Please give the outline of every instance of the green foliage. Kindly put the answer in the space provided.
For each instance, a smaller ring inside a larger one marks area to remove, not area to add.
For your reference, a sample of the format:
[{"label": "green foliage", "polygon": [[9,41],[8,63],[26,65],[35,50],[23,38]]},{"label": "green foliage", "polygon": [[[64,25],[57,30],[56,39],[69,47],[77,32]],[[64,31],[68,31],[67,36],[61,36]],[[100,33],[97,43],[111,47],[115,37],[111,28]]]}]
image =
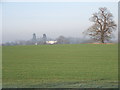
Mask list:
[{"label": "green foliage", "polygon": [[[114,87],[112,86],[117,85],[118,75],[118,47],[116,44],[110,45],[104,45],[84,44],[69,45],[48,45],[28,46],[3,46],[3,87],[83,87],[81,86],[88,87],[92,87],[92,85],[102,85],[102,84],[106,85],[106,84],[111,86],[108,87]],[[81,85],[80,83],[85,83]],[[89,85],[86,84],[88,83]]]}]

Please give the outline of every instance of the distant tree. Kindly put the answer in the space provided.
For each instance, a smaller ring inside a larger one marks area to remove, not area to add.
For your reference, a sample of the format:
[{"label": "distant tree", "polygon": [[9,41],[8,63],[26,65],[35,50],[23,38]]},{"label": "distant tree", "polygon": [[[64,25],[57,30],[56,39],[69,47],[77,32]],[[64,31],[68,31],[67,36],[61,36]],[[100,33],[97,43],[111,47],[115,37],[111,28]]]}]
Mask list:
[{"label": "distant tree", "polygon": [[101,43],[105,43],[105,41],[109,41],[112,37],[112,33],[115,29],[116,30],[117,25],[115,23],[113,19],[113,17],[112,13],[109,12],[106,7],[102,8],[99,8],[99,12],[98,13],[94,13],[90,19],[90,22],[91,20],[94,24],[90,27],[89,28],[89,29],[84,32],[87,34],[92,38],[97,41],[100,41]]},{"label": "distant tree", "polygon": [[59,36],[57,39],[57,43],[60,44],[64,44],[65,40],[65,37],[63,36]]},{"label": "distant tree", "polygon": [[32,40],[34,44],[37,40],[36,37],[36,36],[35,32],[34,34],[33,32],[33,37]]},{"label": "distant tree", "polygon": [[47,38],[46,34],[43,34],[42,40],[43,38],[43,44],[46,44]]},{"label": "distant tree", "polygon": [[57,44],[70,44],[70,43],[69,39],[63,36],[59,36],[57,39]]}]

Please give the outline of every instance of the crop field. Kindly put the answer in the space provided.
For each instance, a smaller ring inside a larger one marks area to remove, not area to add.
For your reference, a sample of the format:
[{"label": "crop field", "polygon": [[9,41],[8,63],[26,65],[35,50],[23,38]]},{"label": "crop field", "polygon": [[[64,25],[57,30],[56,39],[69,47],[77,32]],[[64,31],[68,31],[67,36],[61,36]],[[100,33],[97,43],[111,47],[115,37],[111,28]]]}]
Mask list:
[{"label": "crop field", "polygon": [[2,57],[2,70],[3,88],[11,87],[16,88],[26,87],[31,88],[35,88],[33,87],[40,88],[114,88],[118,87],[118,45],[116,44],[98,44],[100,45],[92,44],[67,44],[65,45],[39,45],[19,46],[3,46]]}]

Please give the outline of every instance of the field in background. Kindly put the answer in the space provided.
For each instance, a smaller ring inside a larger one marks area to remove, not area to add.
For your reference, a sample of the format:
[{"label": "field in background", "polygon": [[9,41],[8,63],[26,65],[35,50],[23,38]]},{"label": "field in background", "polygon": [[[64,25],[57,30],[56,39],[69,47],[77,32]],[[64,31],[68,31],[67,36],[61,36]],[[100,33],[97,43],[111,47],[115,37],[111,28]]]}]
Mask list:
[{"label": "field in background", "polygon": [[71,44],[67,45],[48,45],[28,46],[3,46],[3,75],[3,87],[37,87],[42,88],[46,87],[53,88],[67,88],[65,87],[74,88],[87,88],[85,87],[96,88],[108,87],[112,88],[117,87],[118,77],[118,48],[117,44],[104,45],[98,44],[100,45],[92,44]]}]

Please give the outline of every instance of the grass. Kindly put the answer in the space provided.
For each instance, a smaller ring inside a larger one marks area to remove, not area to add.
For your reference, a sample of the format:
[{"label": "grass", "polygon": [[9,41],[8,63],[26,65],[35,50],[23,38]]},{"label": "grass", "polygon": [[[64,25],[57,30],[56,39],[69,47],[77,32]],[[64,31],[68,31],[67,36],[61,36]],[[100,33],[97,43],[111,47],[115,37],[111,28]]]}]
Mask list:
[{"label": "grass", "polygon": [[42,88],[46,87],[53,88],[62,88],[66,88],[70,87],[74,88],[78,88],[82,87],[83,88],[88,87],[92,88],[93,87],[97,88],[96,87],[100,88],[105,87],[117,87],[118,83],[118,45],[116,44],[110,45],[106,45],[80,44],[67,45],[48,45],[28,46],[3,46],[3,87],[37,87]]}]

